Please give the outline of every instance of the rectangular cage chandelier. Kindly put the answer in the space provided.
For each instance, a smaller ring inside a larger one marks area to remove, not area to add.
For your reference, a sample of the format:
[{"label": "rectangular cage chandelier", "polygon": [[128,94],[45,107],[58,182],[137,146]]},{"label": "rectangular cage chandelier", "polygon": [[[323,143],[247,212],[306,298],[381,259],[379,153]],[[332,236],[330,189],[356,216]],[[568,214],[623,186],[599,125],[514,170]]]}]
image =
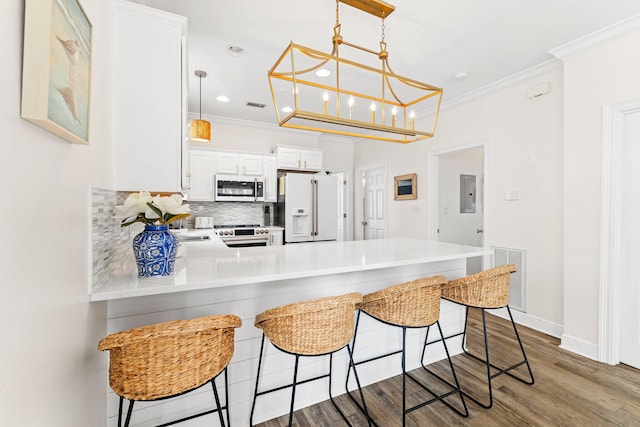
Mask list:
[{"label": "rectangular cage chandelier", "polygon": [[[394,6],[379,0],[336,0],[336,21],[332,39],[333,49],[331,53],[326,53],[291,42],[268,73],[269,83],[279,126],[398,143],[408,143],[433,137],[441,102],[443,89],[395,74],[389,66],[384,30],[384,20],[395,10]],[[340,1],[382,19],[382,34],[379,53],[347,42],[340,35],[339,9]],[[340,49],[342,46],[353,48],[348,52],[355,57],[348,59]]]}]

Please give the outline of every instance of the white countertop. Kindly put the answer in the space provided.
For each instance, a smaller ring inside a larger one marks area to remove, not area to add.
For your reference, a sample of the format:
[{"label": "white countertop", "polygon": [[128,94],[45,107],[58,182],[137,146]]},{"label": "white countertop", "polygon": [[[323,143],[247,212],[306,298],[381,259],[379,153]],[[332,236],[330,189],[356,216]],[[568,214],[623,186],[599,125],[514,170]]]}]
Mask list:
[{"label": "white countertop", "polygon": [[173,275],[161,278],[139,279],[133,257],[129,266],[123,266],[123,270],[109,278],[106,283],[91,292],[90,301],[96,301],[206,289],[264,282],[352,272],[464,258],[492,254],[489,249],[411,238],[399,238],[359,241],[299,243],[276,246],[240,248],[229,248],[212,232],[208,241],[182,242],[178,254]]}]

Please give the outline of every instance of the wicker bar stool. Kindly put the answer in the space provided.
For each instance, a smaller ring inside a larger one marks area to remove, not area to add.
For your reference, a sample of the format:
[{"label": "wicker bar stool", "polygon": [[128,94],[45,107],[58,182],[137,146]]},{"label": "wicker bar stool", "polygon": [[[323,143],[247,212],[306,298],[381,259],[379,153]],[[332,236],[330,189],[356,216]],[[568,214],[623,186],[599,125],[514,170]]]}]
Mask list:
[{"label": "wicker bar stool", "polygon": [[[130,424],[134,401],[153,401],[181,395],[209,383],[212,385],[216,408],[171,422],[163,425],[174,424],[204,415],[218,412],[221,426],[226,426],[222,412],[225,408],[227,412],[227,426],[229,422],[227,366],[233,354],[234,348],[234,328],[241,327],[241,319],[233,314],[201,317],[189,320],[177,320],[132,329],[112,334],[99,341],[98,350],[110,350],[109,385],[119,397],[118,427],[122,421],[123,400],[128,398],[129,402],[125,423],[125,427]],[[221,406],[215,380],[223,370],[225,383],[225,404]]]},{"label": "wicker bar stool", "polygon": [[[488,388],[488,403],[480,402],[477,397],[472,396],[464,389],[463,394],[482,407],[489,409],[493,404],[492,380],[502,374],[506,374],[526,384],[532,385],[534,381],[533,374],[509,307],[509,290],[510,274],[516,271],[515,265],[509,264],[490,269],[449,282],[442,286],[442,298],[466,306],[465,324],[463,331],[445,338],[446,339],[462,335],[462,349],[464,353],[485,364],[486,368]],[[490,357],[485,310],[506,308],[522,355],[522,360],[505,368],[500,368],[491,362]],[[467,326],[469,315],[469,308],[477,308],[481,310],[482,317],[484,345],[484,359],[469,352],[467,348]],[[529,375],[529,379],[525,379],[515,375],[511,371],[525,364]],[[425,346],[433,344],[425,341]]]},{"label": "wicker bar stool", "polygon": [[[445,341],[441,340],[451,369],[452,382],[445,379],[423,366],[426,371],[448,386],[449,391],[442,394],[437,394],[415,376],[406,371],[406,334],[408,328],[427,328],[427,339],[432,325],[436,325],[441,337],[443,336],[439,321],[440,309],[440,286],[447,282],[444,276],[427,277],[396,285],[364,296],[363,301],[356,306],[359,310],[356,319],[356,328],[353,345],[353,352],[355,352],[357,333],[361,312],[382,323],[402,329],[402,348],[388,353],[353,362],[355,366],[384,358],[392,355],[401,354],[402,375],[402,425],[405,425],[407,414],[432,403],[439,401],[463,417],[468,417],[468,412]],[[410,379],[430,394],[430,398],[414,406],[407,408],[406,397],[406,378]],[[460,399],[461,409],[455,407],[445,399],[454,395],[458,395]],[[347,384],[350,379],[347,375]]]},{"label": "wicker bar stool", "polygon": [[[282,306],[268,310],[256,316],[255,326],[263,331],[254,395],[250,417],[250,425],[253,426],[253,418],[257,398],[266,394],[292,387],[288,425],[292,427],[296,386],[323,378],[329,378],[329,398],[345,422],[351,425],[343,412],[334,401],[331,390],[332,384],[332,376],[333,354],[347,347],[350,365],[353,363],[351,351],[349,344],[353,336],[355,305],[363,299],[361,293],[351,293],[345,295],[321,298]],[[259,391],[259,383],[266,341],[265,336],[279,350],[295,356],[295,363],[292,383],[266,390]],[[324,356],[329,354],[329,373],[304,380],[298,380],[299,359],[303,356]],[[362,402],[366,414],[366,406],[360,389]],[[360,390],[356,372],[355,376]]]}]

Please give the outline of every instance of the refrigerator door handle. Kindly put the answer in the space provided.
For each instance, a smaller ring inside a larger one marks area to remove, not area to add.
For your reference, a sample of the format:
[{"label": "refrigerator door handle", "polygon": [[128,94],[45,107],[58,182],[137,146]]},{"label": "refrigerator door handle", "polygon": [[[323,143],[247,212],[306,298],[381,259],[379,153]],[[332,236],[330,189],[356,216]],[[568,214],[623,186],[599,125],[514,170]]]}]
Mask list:
[{"label": "refrigerator door handle", "polygon": [[312,178],[313,194],[312,206],[313,222],[313,228],[312,235],[317,237],[318,233],[318,181]]}]

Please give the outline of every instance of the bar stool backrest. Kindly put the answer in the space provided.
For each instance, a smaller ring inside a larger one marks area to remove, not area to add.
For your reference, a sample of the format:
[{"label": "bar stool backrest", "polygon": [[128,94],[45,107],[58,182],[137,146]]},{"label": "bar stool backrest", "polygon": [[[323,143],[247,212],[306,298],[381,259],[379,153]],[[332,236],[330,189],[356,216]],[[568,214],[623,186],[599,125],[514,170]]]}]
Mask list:
[{"label": "bar stool backrest", "polygon": [[286,305],[270,309],[256,316],[255,326],[263,330],[266,337],[277,347],[287,352],[302,355],[319,355],[334,352],[346,346],[353,336],[355,304],[362,300],[362,295],[357,292],[340,296],[328,297]]},{"label": "bar stool backrest", "polygon": [[508,305],[509,299],[509,294],[510,274],[516,271],[516,267],[512,264],[508,264],[490,269],[458,279],[450,281],[442,287],[442,297],[448,300],[468,306],[482,308],[500,308]]},{"label": "bar stool backrest", "polygon": [[188,320],[178,320],[127,330],[109,335],[100,341],[98,350],[110,350],[109,383],[115,393],[130,400],[153,400],[182,393],[200,386],[218,375],[229,363],[234,351],[234,328],[241,327],[241,319],[233,314],[201,317]]},{"label": "bar stool backrest", "polygon": [[364,296],[362,303],[358,304],[357,308],[380,320],[394,325],[410,327],[425,327],[433,324],[439,319],[440,309],[440,286],[446,282],[445,276],[434,276],[427,278],[423,278],[392,286]]}]

